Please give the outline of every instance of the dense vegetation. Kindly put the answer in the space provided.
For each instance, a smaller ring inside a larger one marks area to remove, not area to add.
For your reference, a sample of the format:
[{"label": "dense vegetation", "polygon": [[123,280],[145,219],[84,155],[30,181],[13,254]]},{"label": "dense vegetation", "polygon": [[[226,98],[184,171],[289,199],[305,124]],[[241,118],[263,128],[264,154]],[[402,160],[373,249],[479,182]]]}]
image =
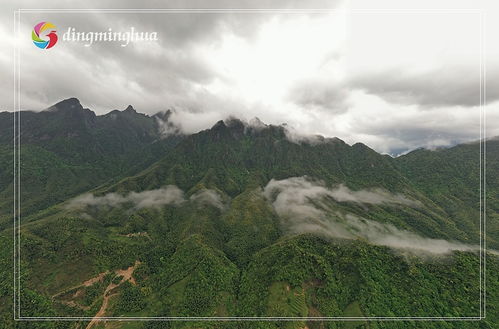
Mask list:
[{"label": "dense vegetation", "polygon": [[[94,112],[83,108],[77,99],[71,98],[58,103],[43,112],[22,112],[17,121],[20,141],[21,185],[30,187],[21,189],[22,214],[26,215],[45,208],[111,180],[131,174],[155,161],[182,138],[180,135],[162,136],[158,124],[169,117],[169,112],[160,113],[152,117],[137,113],[131,106],[123,111],[116,110],[101,116],[96,116]],[[9,112],[0,112],[0,228],[4,227],[11,215],[13,190],[13,132],[14,114]]]},{"label": "dense vegetation", "polygon": [[[141,115],[130,109],[97,116],[73,99],[56,104],[49,112],[23,113],[22,156],[23,190],[23,214],[21,230],[21,316],[95,316],[107,298],[106,316],[204,316],[338,317],[405,316],[474,317],[480,314],[480,261],[477,253],[455,251],[446,255],[421,254],[372,244],[363,239],[337,239],[318,234],[290,234],[283,228],[285,223],[261,191],[271,180],[305,176],[323,181],[326,187],[344,184],[353,190],[380,188],[419,201],[420,207],[407,207],[322,200],[313,205],[329,214],[344,212],[429,238],[450,240],[476,245],[479,240],[479,144],[468,144],[435,151],[418,150],[397,158],[381,155],[362,144],[350,146],[338,139],[320,139],[300,143],[288,141],[284,127],[250,127],[237,120],[217,123],[213,128],[190,136],[161,139],[154,118]],[[490,253],[487,257],[487,319],[480,321],[369,321],[161,322],[113,322],[113,328],[483,328],[499,328],[499,258]],[[8,137],[7,114],[1,113],[0,124],[5,130],[0,135],[0,219],[0,328],[84,328],[87,322],[12,322],[12,230],[9,225],[12,187],[12,151]],[[124,196],[131,192],[149,191],[173,184],[186,192],[181,202],[151,207],[137,207],[131,201],[116,205],[93,205],[77,208],[68,207],[68,200],[79,193],[90,190],[98,197],[114,193]],[[498,140],[488,142],[488,204],[487,241],[490,248],[499,249]]]}]

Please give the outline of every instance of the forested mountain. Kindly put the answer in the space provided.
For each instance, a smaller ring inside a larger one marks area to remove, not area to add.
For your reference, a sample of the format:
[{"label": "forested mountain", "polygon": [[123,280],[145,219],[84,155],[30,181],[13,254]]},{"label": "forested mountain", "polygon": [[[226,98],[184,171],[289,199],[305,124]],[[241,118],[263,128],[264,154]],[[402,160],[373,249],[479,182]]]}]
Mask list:
[{"label": "forested mountain", "polygon": [[[169,124],[168,119],[171,112],[166,112],[151,116],[138,113],[130,105],[123,111],[115,110],[100,116],[82,106],[76,98],[71,98],[62,101],[41,112],[22,111],[17,120],[17,133],[20,139],[21,186],[22,214],[28,214],[62,201],[70,197],[99,185],[111,179],[116,179],[135,172],[154,162],[182,138],[174,128],[170,129],[173,133],[167,136],[163,134],[164,126]],[[14,116],[13,112],[0,112],[0,225],[4,228],[6,219],[11,215],[13,188],[12,182],[13,174],[13,154]]]},{"label": "forested mountain", "polygon": [[[149,117],[129,108],[99,116],[81,106],[76,99],[68,99],[42,112],[21,113],[21,169],[23,214],[21,228],[21,316],[93,316],[262,317],[299,317],[298,321],[232,322],[196,321],[144,322],[21,322],[17,326],[52,328],[409,328],[499,328],[499,262],[496,253],[487,253],[487,318],[479,321],[312,321],[311,317],[480,317],[480,150],[478,142],[437,150],[417,150],[396,158],[380,154],[361,143],[350,145],[336,138],[293,136],[287,127],[231,119],[217,122],[212,128],[185,137],[169,120],[169,112]],[[12,114],[0,113],[2,152],[0,182],[2,218],[1,310],[4,328],[12,328],[11,316],[12,302],[12,229],[9,225],[12,188]],[[487,246],[499,250],[498,175],[499,140],[487,141]]]}]

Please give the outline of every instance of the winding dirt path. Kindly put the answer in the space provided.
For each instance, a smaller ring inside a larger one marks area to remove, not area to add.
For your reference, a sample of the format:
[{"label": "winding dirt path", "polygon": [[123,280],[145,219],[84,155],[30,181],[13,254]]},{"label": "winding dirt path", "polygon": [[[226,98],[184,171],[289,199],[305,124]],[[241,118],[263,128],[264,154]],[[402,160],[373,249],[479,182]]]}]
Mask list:
[{"label": "winding dirt path", "polygon": [[68,288],[63,291],[53,295],[52,298],[53,299],[61,295],[63,295],[67,293],[72,290],[77,289],[75,293],[73,297],[79,297],[77,296],[83,292],[77,288],[85,287],[89,287],[95,283],[102,281],[105,276],[109,273],[109,271],[105,271],[92,278],[88,280],[83,282],[82,284]]},{"label": "winding dirt path", "polygon": [[107,321],[101,318],[104,316],[109,303],[109,299],[113,296],[117,295],[117,293],[111,294],[110,293],[113,289],[119,286],[123,283],[127,281],[135,285],[136,282],[132,275],[137,266],[141,263],[137,260],[134,265],[124,270],[116,270],[115,272],[116,276],[122,276],[122,280],[118,284],[110,283],[106,288],[103,295],[103,301],[101,307],[87,326],[86,329],[90,329],[99,321]]}]

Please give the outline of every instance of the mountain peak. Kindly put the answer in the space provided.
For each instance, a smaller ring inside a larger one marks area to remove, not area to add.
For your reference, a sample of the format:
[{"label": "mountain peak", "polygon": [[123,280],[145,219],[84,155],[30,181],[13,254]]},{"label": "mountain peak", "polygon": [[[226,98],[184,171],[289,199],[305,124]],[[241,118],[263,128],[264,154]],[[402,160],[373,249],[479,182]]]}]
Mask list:
[{"label": "mountain peak", "polygon": [[213,125],[211,129],[214,130],[220,130],[226,128],[227,128],[227,127],[224,121],[222,120],[217,121],[214,125]]},{"label": "mountain peak", "polygon": [[225,120],[224,121],[227,127],[235,129],[244,129],[245,125],[241,120],[235,117],[230,117]]},{"label": "mountain peak", "polygon": [[134,109],[132,105],[128,105],[124,111],[125,112],[130,112],[137,113],[135,109]]},{"label": "mountain peak", "polygon": [[172,114],[172,110],[168,109],[169,110],[163,111],[158,112],[152,116],[158,119],[164,120],[168,120]]},{"label": "mountain peak", "polygon": [[74,97],[72,97],[67,99],[66,99],[59,102],[55,105],[63,104],[70,105],[81,105],[80,100]]},{"label": "mountain peak", "polygon": [[262,129],[268,127],[268,125],[266,124],[261,120],[257,117],[253,117],[249,122],[249,126],[253,128],[260,129]]},{"label": "mountain peak", "polygon": [[68,98],[53,105],[42,112],[48,113],[51,115],[55,115],[66,121],[66,125],[70,122],[78,122],[88,124],[92,124],[96,117],[95,113],[89,109],[82,106],[80,102],[77,98]]},{"label": "mountain peak", "polygon": [[50,112],[55,112],[61,110],[71,110],[73,109],[82,110],[83,108],[79,100],[78,99],[73,97],[74,98],[69,98],[61,101],[53,105],[45,110],[45,111]]}]

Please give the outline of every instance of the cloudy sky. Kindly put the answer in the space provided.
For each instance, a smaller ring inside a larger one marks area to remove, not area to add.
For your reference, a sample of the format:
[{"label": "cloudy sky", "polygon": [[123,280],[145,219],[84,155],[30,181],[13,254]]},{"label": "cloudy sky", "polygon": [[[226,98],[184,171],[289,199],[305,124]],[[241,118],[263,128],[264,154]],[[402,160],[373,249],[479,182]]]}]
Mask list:
[{"label": "cloudy sky", "polygon": [[[288,10],[140,12],[74,12],[22,11],[20,18],[20,32],[17,40],[13,30],[13,11],[19,8],[70,9],[66,1],[33,1],[2,2],[0,29],[5,41],[0,53],[1,78],[0,110],[13,111],[14,44],[18,43],[20,62],[20,109],[39,111],[65,98],[77,97],[83,105],[100,114],[132,104],[137,111],[151,114],[165,109],[175,109],[174,121],[186,132],[195,132],[231,115],[248,120],[256,116],[266,123],[287,123],[301,133],[339,137],[349,143],[363,142],[379,151],[395,154],[418,147],[434,148],[478,139],[480,135],[480,71],[481,23],[483,27],[483,61],[486,65],[487,103],[484,107],[487,117],[487,136],[499,136],[499,85],[499,45],[494,39],[499,28],[499,7],[491,1],[403,1],[287,1],[156,1],[135,3],[131,1],[88,1],[71,3],[72,8],[141,8],[284,9]],[[112,42],[96,43],[86,48],[83,43],[62,41],[62,35],[70,27],[83,32],[136,30],[157,32],[159,41],[130,43],[126,48]],[[50,51],[35,48],[30,37],[34,25],[42,21],[49,21],[56,25],[60,40]],[[326,12],[312,9],[332,9]]]}]

